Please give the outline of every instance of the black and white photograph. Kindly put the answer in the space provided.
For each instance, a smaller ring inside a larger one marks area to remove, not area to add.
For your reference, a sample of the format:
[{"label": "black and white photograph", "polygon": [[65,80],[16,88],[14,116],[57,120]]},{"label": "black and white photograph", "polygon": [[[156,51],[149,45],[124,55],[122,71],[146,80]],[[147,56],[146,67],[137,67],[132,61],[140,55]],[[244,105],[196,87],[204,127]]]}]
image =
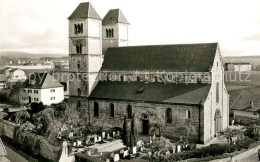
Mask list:
[{"label": "black and white photograph", "polygon": [[165,0],[159,1],[149,0],[0,0],[0,162],[152,162],[199,162],[203,161],[216,162],[260,162],[260,0],[254,0]]}]

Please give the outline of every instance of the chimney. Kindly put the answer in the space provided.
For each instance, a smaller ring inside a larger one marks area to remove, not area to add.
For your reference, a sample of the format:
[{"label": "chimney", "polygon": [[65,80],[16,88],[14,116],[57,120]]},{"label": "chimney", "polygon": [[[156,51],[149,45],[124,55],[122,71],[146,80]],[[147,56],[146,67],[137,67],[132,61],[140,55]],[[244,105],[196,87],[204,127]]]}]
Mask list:
[{"label": "chimney", "polygon": [[253,101],[250,101],[250,108],[253,108],[254,106]]}]

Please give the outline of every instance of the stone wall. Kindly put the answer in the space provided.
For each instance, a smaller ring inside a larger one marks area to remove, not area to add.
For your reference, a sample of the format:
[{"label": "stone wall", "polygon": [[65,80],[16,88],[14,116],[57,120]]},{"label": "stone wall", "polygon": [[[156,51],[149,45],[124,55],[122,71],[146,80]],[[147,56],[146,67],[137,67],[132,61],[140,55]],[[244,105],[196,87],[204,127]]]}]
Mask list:
[{"label": "stone wall", "polygon": [[[160,104],[150,103],[129,102],[121,101],[97,100],[90,100],[89,107],[90,121],[93,125],[97,124],[107,123],[109,127],[121,127],[122,129],[123,124],[124,116],[127,115],[127,106],[130,105],[132,106],[132,114],[136,114],[137,122],[138,133],[143,133],[143,120],[149,120],[149,133],[152,134],[151,129],[160,129],[161,135],[176,138],[180,138],[180,136],[183,136],[183,131],[188,129],[190,133],[190,140],[198,142],[199,136],[199,108],[195,106],[175,105]],[[172,123],[166,123],[166,109],[169,108],[172,110]],[[98,102],[99,106],[99,117],[94,116],[94,102]],[[112,102],[114,104],[115,116],[110,118],[110,105]],[[191,118],[187,119],[187,111],[190,111],[190,117]],[[203,133],[201,129],[201,134]]]},{"label": "stone wall", "polygon": [[[0,120],[0,130],[1,136],[5,136],[9,138],[15,140],[13,141],[22,146],[20,147],[23,149],[30,149],[32,153],[36,156],[39,155],[52,161],[57,161],[59,158],[60,150],[60,146],[62,145],[56,144],[51,144],[45,137],[34,134],[27,131],[22,131],[18,129],[20,127],[19,126],[15,124],[4,120]],[[16,131],[20,131],[16,133],[15,134]]]}]

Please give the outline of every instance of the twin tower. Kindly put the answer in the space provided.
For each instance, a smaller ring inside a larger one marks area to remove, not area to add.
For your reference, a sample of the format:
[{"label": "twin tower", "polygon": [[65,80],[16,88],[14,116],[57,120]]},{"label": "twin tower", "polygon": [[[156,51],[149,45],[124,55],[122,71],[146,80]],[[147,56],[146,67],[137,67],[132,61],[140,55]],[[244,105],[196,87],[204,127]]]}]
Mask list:
[{"label": "twin tower", "polygon": [[119,9],[114,9],[109,11],[106,15],[103,20],[98,14],[93,7],[89,2],[85,3],[80,3],[74,11],[69,17],[69,57],[70,61],[69,63],[70,77],[71,75],[69,86],[70,96],[78,96],[87,97],[91,92],[95,85],[97,81],[97,76],[101,68],[105,53],[106,49],[110,47],[128,46],[128,33],[129,23],[125,17]]}]

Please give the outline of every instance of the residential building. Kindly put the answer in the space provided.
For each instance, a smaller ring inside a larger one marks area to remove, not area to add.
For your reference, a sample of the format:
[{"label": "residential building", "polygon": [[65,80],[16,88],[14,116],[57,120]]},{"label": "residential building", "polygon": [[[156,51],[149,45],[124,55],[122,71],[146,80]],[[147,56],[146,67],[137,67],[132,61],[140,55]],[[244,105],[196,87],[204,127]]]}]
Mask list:
[{"label": "residential building", "polygon": [[26,74],[23,70],[16,68],[14,68],[10,70],[9,73],[10,73],[8,77],[7,78],[7,82],[12,82],[10,83],[19,82],[24,82],[27,78]]},{"label": "residential building", "polygon": [[22,99],[24,103],[28,103],[37,102],[37,103],[41,102],[45,105],[57,104],[64,100],[64,86],[54,79],[54,77],[47,73],[34,73],[25,81],[24,86],[24,92],[29,94],[29,98],[24,98]]},{"label": "residential building", "polygon": [[242,72],[251,71],[252,69],[252,65],[249,63],[225,63],[225,68],[226,66],[227,71],[238,71]]}]

